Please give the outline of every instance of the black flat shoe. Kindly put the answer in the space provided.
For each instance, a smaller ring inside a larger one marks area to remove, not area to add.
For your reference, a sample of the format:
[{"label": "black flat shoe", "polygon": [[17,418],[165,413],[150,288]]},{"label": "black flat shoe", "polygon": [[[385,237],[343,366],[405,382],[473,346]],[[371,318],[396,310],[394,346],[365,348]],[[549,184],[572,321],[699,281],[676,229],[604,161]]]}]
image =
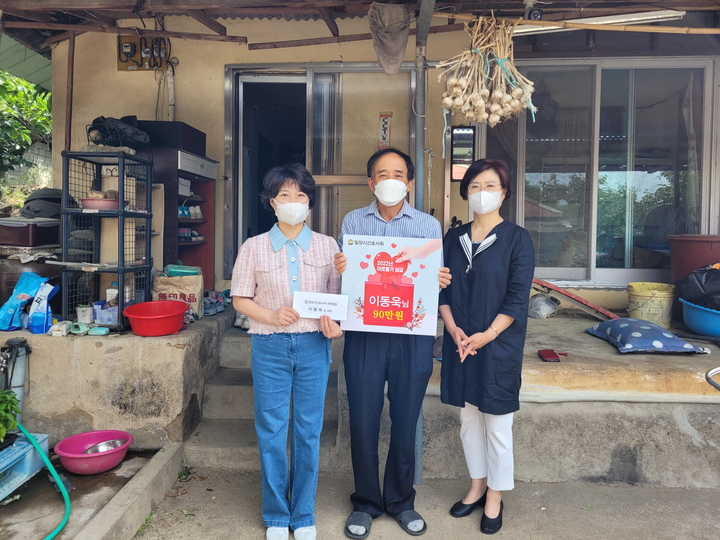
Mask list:
[{"label": "black flat shoe", "polygon": [[480,526],[480,531],[485,534],[495,534],[501,529],[502,525],[502,516],[504,504],[501,500],[500,510],[498,516],[495,518],[489,518],[483,513]]},{"label": "black flat shoe", "polygon": [[466,504],[462,502],[462,499],[454,504],[451,508],[449,512],[451,516],[458,518],[469,516],[473,512],[475,508],[484,507],[486,500],[486,492],[482,497],[475,502],[470,504]]}]

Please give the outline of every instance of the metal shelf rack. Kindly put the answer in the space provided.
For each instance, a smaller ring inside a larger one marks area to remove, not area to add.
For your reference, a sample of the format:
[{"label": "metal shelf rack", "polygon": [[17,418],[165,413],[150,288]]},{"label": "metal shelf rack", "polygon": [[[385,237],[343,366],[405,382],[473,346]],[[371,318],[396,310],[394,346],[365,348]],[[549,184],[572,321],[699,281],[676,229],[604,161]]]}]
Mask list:
[{"label": "metal shelf rack", "polygon": [[[106,290],[114,280],[118,282],[117,313],[116,321],[102,323],[120,332],[125,328],[124,308],[131,303],[151,300],[151,238],[153,166],[151,161],[121,152],[73,152],[63,151],[62,156],[62,207],[61,212],[62,316],[64,320],[74,320],[76,306],[104,300]],[[117,208],[104,209],[90,208],[93,191],[117,191]]]}]

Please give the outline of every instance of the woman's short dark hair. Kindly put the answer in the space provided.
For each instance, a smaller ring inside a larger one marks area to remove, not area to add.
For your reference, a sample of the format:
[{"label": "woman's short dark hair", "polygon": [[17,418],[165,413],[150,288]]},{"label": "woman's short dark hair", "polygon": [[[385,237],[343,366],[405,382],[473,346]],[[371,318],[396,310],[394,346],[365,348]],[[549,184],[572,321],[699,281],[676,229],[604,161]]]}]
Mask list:
[{"label": "woman's short dark hair", "polygon": [[263,180],[263,192],[260,194],[261,200],[265,208],[272,211],[272,207],[269,200],[275,198],[286,183],[290,183],[296,185],[299,190],[308,196],[310,209],[314,208],[315,198],[315,181],[307,169],[301,163],[296,163],[287,165],[274,167],[267,172]]},{"label": "woman's short dark hair", "polygon": [[415,169],[410,156],[399,150],[394,148],[385,148],[378,151],[370,157],[367,163],[367,173],[368,177],[372,177],[375,164],[379,158],[387,154],[392,153],[396,154],[401,157],[405,161],[407,169],[407,180],[409,181],[414,179]]},{"label": "woman's short dark hair", "polygon": [[499,177],[502,188],[505,190],[505,200],[509,199],[511,195],[510,176],[509,169],[507,163],[502,160],[481,159],[472,163],[465,173],[460,184],[460,194],[463,200],[467,200],[469,184],[480,174],[488,170],[493,170]]}]

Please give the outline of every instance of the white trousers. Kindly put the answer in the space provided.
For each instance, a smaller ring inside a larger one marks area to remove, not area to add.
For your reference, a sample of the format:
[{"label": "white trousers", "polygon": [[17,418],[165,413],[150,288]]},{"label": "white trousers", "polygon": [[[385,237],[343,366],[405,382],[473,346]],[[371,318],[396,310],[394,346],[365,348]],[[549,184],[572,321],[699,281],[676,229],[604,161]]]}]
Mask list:
[{"label": "white trousers", "polygon": [[478,479],[487,478],[487,486],[496,491],[506,491],[514,488],[514,472],[513,439],[512,429],[514,413],[499,415],[486,414],[479,411],[476,406],[466,403],[465,407],[460,409],[461,428],[460,435],[468,469],[471,479]]}]

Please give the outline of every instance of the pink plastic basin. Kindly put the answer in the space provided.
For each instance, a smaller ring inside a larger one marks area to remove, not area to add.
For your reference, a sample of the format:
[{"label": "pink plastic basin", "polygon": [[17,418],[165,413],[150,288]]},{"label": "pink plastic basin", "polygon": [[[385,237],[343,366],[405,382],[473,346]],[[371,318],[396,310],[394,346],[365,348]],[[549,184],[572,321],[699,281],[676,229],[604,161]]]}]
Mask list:
[{"label": "pink plastic basin", "polygon": [[[131,434],[123,431],[115,430],[100,430],[77,434],[66,438],[58,442],[54,448],[54,452],[60,457],[60,461],[67,470],[76,474],[88,475],[104,472],[118,465],[123,459],[133,441]],[[125,439],[125,443],[117,448],[102,452],[91,454],[84,454],[85,451],[96,444],[116,439]]]},{"label": "pink plastic basin", "polygon": [[86,198],[84,199],[80,199],[84,209],[111,210],[115,210],[119,208],[119,199],[90,199]]}]

